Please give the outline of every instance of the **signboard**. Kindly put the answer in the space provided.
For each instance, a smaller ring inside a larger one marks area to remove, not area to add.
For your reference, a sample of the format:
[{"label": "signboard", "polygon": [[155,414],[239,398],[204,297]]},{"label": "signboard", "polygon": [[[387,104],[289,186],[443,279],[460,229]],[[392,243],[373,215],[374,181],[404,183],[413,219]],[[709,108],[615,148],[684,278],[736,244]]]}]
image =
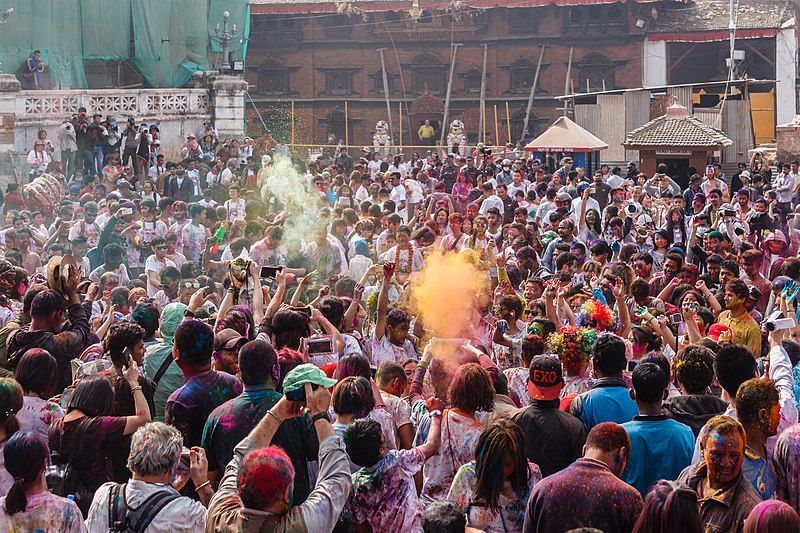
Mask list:
[{"label": "signboard", "polygon": [[693,154],[691,150],[656,150],[654,155],[661,156],[672,156],[689,157]]}]

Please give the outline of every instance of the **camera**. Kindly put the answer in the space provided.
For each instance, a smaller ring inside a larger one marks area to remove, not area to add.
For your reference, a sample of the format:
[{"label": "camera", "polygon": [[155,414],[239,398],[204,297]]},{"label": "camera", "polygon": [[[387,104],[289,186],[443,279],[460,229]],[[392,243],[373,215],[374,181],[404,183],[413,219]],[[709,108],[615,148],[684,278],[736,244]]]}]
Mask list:
[{"label": "camera", "polygon": [[794,320],[791,318],[787,318],[783,317],[783,313],[780,311],[776,311],[764,322],[765,328],[768,332],[777,331],[793,328],[794,326]]},{"label": "camera", "polygon": [[492,154],[492,150],[491,149],[486,147],[483,143],[478,143],[476,147],[477,150],[480,155],[485,156],[483,157],[488,156]]},{"label": "camera", "polygon": [[728,209],[724,210],[723,216],[728,217],[734,217],[735,215],[735,211],[731,209]]},{"label": "camera", "polygon": [[638,213],[639,211],[639,206],[636,204],[629,204],[626,208],[626,210],[629,215],[633,215]]}]

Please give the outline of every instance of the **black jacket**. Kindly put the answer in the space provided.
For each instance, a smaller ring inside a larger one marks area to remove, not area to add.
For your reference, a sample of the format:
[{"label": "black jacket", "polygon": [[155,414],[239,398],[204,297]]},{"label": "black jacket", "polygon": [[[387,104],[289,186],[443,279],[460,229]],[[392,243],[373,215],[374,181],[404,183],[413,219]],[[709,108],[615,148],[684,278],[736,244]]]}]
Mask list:
[{"label": "black jacket", "polygon": [[526,453],[528,460],[538,465],[544,477],[551,475],[565,468],[582,455],[582,449],[586,439],[586,432],[582,423],[579,419],[559,409],[559,399],[549,401],[539,400],[532,400],[529,406],[519,410],[512,417],[513,422],[520,427],[525,435],[526,447]]},{"label": "black jacket", "polygon": [[719,398],[709,394],[704,394],[700,395],[691,395],[670,397],[663,403],[663,407],[668,417],[690,426],[696,438],[700,430],[710,418],[724,413],[728,407],[728,404]]},{"label": "black jacket", "polygon": [[70,361],[74,358],[78,358],[89,343],[89,319],[91,315],[91,302],[87,301],[80,304],[70,305],[67,309],[68,322],[59,332],[43,331],[32,332],[25,328],[17,330],[10,339],[8,343],[8,368],[13,371],[21,358],[28,349],[35,348],[41,348],[46,350],[56,359],[58,366],[58,375],[56,391],[59,393],[72,383]]}]

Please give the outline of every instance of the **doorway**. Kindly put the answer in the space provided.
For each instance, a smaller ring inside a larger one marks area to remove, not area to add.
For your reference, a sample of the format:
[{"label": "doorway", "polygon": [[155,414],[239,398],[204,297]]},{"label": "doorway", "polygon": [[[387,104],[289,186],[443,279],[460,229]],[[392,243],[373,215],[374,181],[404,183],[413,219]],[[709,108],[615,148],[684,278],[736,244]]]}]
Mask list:
[{"label": "doorway", "polygon": [[667,175],[677,182],[680,185],[681,189],[687,188],[689,184],[689,158],[681,158],[677,159],[656,159],[656,167],[663,162],[668,167]]}]

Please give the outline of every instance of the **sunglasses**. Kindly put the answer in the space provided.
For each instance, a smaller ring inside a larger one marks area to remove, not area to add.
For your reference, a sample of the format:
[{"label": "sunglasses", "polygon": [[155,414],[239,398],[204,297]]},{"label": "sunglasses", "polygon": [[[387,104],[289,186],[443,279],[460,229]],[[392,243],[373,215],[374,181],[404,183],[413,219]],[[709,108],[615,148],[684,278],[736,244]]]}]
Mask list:
[{"label": "sunglasses", "polygon": [[154,247],[156,250],[163,251],[167,249],[167,246],[165,245],[159,245]]},{"label": "sunglasses", "polygon": [[200,282],[196,281],[186,281],[181,283],[181,287],[188,289],[190,288],[199,289],[201,286]]}]

